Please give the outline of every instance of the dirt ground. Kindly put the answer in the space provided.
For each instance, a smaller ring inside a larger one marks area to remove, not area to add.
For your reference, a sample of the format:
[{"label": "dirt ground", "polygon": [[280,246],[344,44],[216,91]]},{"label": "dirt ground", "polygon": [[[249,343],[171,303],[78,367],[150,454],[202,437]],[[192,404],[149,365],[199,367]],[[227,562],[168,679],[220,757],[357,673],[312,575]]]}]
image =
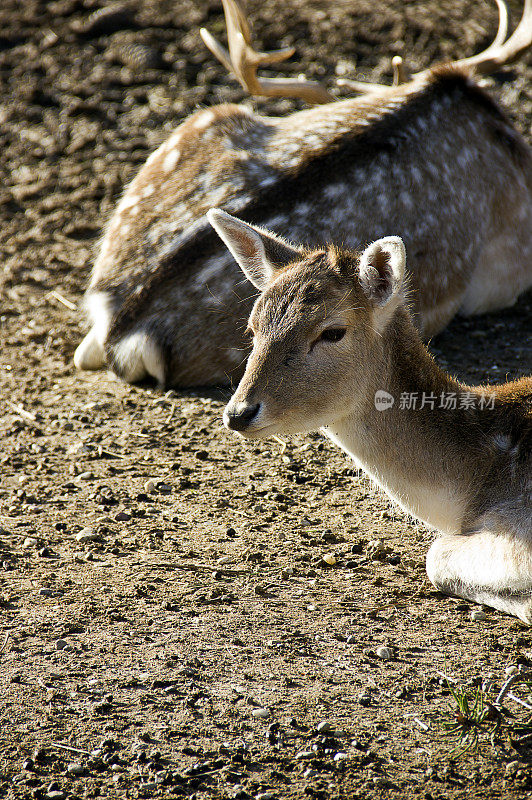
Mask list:
[{"label": "dirt ground", "polygon": [[[122,384],[108,374],[75,374],[71,356],[84,331],[79,305],[99,234],[119,194],[154,147],[194,108],[245,96],[203,47],[197,30],[203,25],[221,36],[223,27],[218,0],[144,0],[97,15],[92,0],[2,0],[0,7],[0,238],[1,412],[0,561],[0,798],[164,797],[235,798],[519,797],[532,796],[530,737],[481,739],[481,747],[460,758],[441,721],[452,719],[449,686],[502,686],[508,666],[532,664],[532,631],[512,619],[488,610],[484,620],[471,620],[472,605],[437,594],[425,578],[424,557],[432,534],[403,515],[319,435],[246,444],[222,428],[221,415],[227,393],[166,393]],[[497,25],[494,6],[479,0],[252,1],[249,6],[257,43],[265,49],[295,43],[298,52],[284,70],[319,78],[332,87],[338,75],[388,78],[391,55],[399,51],[416,67],[474,52],[487,44]],[[509,311],[454,324],[431,345],[438,360],[465,381],[476,382],[518,377],[532,370],[532,294]],[[532,140],[532,69],[529,57],[489,82],[525,136]],[[297,106],[290,101],[274,101],[258,107],[281,114]],[[508,700],[507,709],[518,718],[524,707]],[[391,649],[389,661],[376,655],[382,645]],[[335,566],[322,559],[334,553]]]}]

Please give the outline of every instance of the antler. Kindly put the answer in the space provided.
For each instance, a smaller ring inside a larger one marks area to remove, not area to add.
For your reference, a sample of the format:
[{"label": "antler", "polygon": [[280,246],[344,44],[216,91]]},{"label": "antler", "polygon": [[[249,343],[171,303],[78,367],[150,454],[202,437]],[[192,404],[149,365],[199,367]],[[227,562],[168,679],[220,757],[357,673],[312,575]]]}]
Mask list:
[{"label": "antler", "polygon": [[[499,13],[499,21],[497,33],[493,41],[487,49],[474,56],[450,62],[450,66],[467,69],[471,69],[482,74],[488,74],[501,66],[514,60],[532,44],[532,0],[525,0],[524,8],[520,22],[512,35],[506,40],[508,29],[508,10],[504,0],[494,0],[497,4]],[[358,92],[382,92],[390,87],[383,84],[376,84],[346,79],[339,79],[338,84]],[[398,85],[409,79],[408,74],[399,56],[395,56],[392,62],[394,73],[393,85]],[[423,78],[430,74],[432,67],[411,75],[412,78]]]},{"label": "antler", "polygon": [[199,32],[206,46],[228,71],[233,72],[242,86],[255,96],[276,97],[298,97],[312,104],[326,103],[336,99],[317,82],[303,80],[259,78],[256,70],[261,66],[275,64],[285,60],[294,54],[295,48],[290,47],[268,53],[261,53],[254,50],[251,45],[251,35],[249,26],[239,0],[222,0],[226,22],[229,48],[228,52],[204,27]]},{"label": "antler", "polygon": [[452,62],[453,66],[461,68],[474,68],[478,73],[486,74],[505,64],[514,60],[532,44],[532,0],[525,0],[524,7],[521,19],[513,34],[505,41],[507,32],[508,18],[508,12],[504,0],[496,0],[499,11],[499,28],[495,39],[487,49],[474,56]]}]

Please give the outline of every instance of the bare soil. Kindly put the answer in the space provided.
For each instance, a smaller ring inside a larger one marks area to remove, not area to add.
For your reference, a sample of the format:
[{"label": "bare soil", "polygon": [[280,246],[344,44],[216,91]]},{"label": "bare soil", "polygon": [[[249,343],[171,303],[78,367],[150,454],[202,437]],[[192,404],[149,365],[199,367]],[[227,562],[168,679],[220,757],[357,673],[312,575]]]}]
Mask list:
[{"label": "bare soil", "polygon": [[[1,323],[0,650],[0,798],[150,797],[241,798],[532,797],[531,750],[504,737],[459,759],[440,719],[451,719],[448,681],[471,687],[491,678],[499,688],[509,665],[532,663],[532,632],[515,620],[487,610],[485,621],[472,621],[470,604],[435,593],[425,577],[424,558],[432,534],[403,515],[319,435],[246,444],[221,427],[225,395],[209,392],[158,394],[153,388],[125,386],[108,374],[75,373],[71,355],[85,328],[77,306],[89,275],[96,241],[119,194],[149,154],[186,115],[198,107],[246,96],[201,45],[199,26],[223,36],[222,14],[216,0],[143,0],[99,17],[91,0],[2,0],[0,11],[0,176]],[[284,70],[319,78],[333,87],[336,75],[388,78],[392,53],[401,52],[415,68],[485,47],[497,26],[494,7],[479,0],[358,0],[327,3],[316,0],[252,0],[250,10],[257,44],[267,49],[294,43],[298,52]],[[527,295],[512,310],[472,320],[458,320],[431,345],[438,361],[465,381],[478,382],[518,377],[531,371],[532,295]],[[489,83],[529,142],[532,138],[532,69],[524,59]],[[291,101],[260,102],[265,112],[282,113],[296,107]],[[376,656],[381,644],[392,649],[390,661]],[[518,716],[524,709],[511,701],[507,707]],[[322,559],[334,553],[335,566]]]}]

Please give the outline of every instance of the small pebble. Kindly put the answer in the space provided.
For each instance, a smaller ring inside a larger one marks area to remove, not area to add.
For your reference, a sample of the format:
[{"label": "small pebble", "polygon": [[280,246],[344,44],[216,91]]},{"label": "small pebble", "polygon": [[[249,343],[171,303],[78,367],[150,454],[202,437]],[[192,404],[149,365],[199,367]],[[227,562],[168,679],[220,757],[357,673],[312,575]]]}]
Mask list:
[{"label": "small pebble", "polygon": [[393,652],[391,648],[385,646],[381,646],[376,649],[376,653],[377,657],[383,660],[387,661],[393,659]]},{"label": "small pebble", "polygon": [[366,552],[368,556],[371,560],[376,560],[385,552],[384,543],[382,539],[369,540],[366,546]]},{"label": "small pebble", "polygon": [[357,699],[358,699],[359,704],[363,706],[363,707],[367,707],[370,706],[371,702],[371,696],[368,692],[364,691],[365,692],[360,693]]},{"label": "small pebble", "polygon": [[358,637],[354,635],[349,635],[346,640],[347,644],[357,644],[358,642]]},{"label": "small pebble", "polygon": [[478,610],[472,610],[470,617],[472,621],[483,621],[487,619],[487,615],[484,611],[476,609]]},{"label": "small pebble", "polygon": [[275,797],[274,793],[270,792],[262,792],[256,795],[256,800],[271,800]]},{"label": "small pebble", "polygon": [[39,595],[42,596],[46,597],[50,597],[54,595],[54,591],[51,589],[44,587],[39,590]]},{"label": "small pebble", "polygon": [[144,484],[144,491],[147,493],[152,493],[156,492],[156,481],[153,479],[148,479]]},{"label": "small pebble", "polygon": [[79,542],[82,543],[94,541],[100,537],[95,533],[91,527],[84,528],[75,535],[75,539]]},{"label": "small pebble", "polygon": [[62,639],[58,639],[57,641],[56,639],[55,646],[56,650],[63,650],[69,648],[69,644],[66,640]]},{"label": "small pebble", "polygon": [[519,672],[519,669],[517,665],[511,665],[505,668],[505,674],[509,677]]},{"label": "small pebble", "polygon": [[89,480],[93,478],[93,473],[89,471],[85,471],[85,472],[80,473],[76,476],[75,480],[80,482],[82,481]]},{"label": "small pebble", "polygon": [[347,753],[343,752],[339,752],[335,754],[334,759],[335,762],[340,762],[346,759],[347,759]]},{"label": "small pebble", "polygon": [[23,547],[26,549],[34,547],[38,545],[38,540],[33,537],[29,537],[24,540]]},{"label": "small pebble", "polygon": [[311,750],[307,750],[305,751],[301,751],[296,754],[295,758],[299,760],[303,760],[309,758],[315,757],[315,752]]},{"label": "small pebble", "polygon": [[85,768],[79,763],[73,762],[67,765],[67,773],[72,776],[76,777],[84,774]]},{"label": "small pebble", "polygon": [[331,731],[333,726],[332,726],[330,722],[326,721],[323,721],[318,724],[316,729],[318,733],[323,733]]},{"label": "small pebble", "polygon": [[255,718],[261,719],[268,718],[270,715],[270,710],[265,708],[256,708],[252,710],[252,716]]},{"label": "small pebble", "polygon": [[334,554],[330,553],[323,555],[322,559],[327,565],[332,566],[336,565],[337,561]]}]

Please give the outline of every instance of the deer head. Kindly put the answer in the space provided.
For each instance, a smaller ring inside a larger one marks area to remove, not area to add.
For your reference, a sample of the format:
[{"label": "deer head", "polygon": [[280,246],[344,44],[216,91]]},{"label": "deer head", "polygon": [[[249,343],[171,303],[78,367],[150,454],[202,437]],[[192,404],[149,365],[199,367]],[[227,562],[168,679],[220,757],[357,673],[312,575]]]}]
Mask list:
[{"label": "deer head", "polygon": [[209,220],[229,248],[248,279],[262,292],[255,302],[248,325],[254,344],[244,376],[224,412],[224,425],[249,438],[261,438],[274,434],[315,430],[374,400],[371,388],[376,383],[384,355],[383,335],[403,303],[404,274],[406,257],[402,240],[392,235],[370,244],[361,254],[331,246],[316,250],[292,247],[270,233],[243,222],[216,208],[208,213]]}]

